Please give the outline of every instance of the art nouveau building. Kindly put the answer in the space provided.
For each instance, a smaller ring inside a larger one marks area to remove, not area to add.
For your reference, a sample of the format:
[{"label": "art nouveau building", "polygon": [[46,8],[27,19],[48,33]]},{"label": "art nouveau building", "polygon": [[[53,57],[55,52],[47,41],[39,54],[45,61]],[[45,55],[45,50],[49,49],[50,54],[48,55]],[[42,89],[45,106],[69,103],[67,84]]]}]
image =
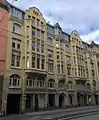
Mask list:
[{"label": "art nouveau building", "polygon": [[6,61],[3,86],[2,108],[2,112],[9,113],[7,114],[17,113],[36,110],[70,106],[79,105],[85,105],[89,104],[89,99],[91,99],[91,103],[98,103],[99,89],[98,83],[99,85],[99,80],[98,74],[99,70],[98,49],[98,45],[94,44],[90,45],[82,41],[77,31],[73,31],[70,35],[64,32],[58,23],[53,26],[47,23],[39,9],[32,7],[25,11],[23,11],[15,7],[16,6],[9,5],[9,13],[8,30],[7,42]]}]

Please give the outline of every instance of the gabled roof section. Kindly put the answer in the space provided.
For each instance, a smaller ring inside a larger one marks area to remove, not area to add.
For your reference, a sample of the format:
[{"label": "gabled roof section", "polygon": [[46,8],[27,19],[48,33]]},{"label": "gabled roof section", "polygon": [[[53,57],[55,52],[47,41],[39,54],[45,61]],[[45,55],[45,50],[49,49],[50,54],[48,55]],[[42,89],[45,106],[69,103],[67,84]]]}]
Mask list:
[{"label": "gabled roof section", "polygon": [[74,29],[71,33],[71,35],[74,35],[80,37],[78,32],[75,30]]},{"label": "gabled roof section", "polygon": [[62,29],[61,28],[58,22],[53,26],[56,28]]}]

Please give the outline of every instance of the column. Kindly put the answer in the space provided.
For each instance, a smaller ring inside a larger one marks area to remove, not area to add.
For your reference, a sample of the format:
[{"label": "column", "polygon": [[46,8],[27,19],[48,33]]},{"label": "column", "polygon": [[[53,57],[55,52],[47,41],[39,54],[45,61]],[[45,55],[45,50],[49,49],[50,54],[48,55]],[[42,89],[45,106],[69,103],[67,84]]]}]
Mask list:
[{"label": "column", "polygon": [[88,95],[86,95],[86,104],[88,105],[89,104]]},{"label": "column", "polygon": [[34,108],[35,106],[35,98],[34,93],[31,97],[31,108]]},{"label": "column", "polygon": [[48,106],[48,93],[46,93],[45,96],[45,105],[44,105],[46,109]]},{"label": "column", "polygon": [[58,107],[59,107],[59,94],[56,93],[55,96],[55,106]]},{"label": "column", "polygon": [[26,102],[26,95],[22,95],[21,100],[21,113],[24,113]]}]

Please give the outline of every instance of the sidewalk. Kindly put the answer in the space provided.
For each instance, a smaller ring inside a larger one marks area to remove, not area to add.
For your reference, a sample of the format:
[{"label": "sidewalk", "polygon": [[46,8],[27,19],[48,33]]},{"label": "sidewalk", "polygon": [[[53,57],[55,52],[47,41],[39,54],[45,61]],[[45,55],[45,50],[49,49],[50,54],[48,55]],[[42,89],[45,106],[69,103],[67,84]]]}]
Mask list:
[{"label": "sidewalk", "polygon": [[25,113],[22,115],[31,116],[37,116],[48,115],[52,114],[50,115],[57,113],[57,114],[63,112],[67,112],[65,113],[72,112],[80,110],[79,111],[86,109],[84,110],[88,109],[87,110],[95,108],[99,108],[99,106],[89,106],[87,107],[81,107],[75,108],[61,109],[49,111],[43,111],[37,112]]}]

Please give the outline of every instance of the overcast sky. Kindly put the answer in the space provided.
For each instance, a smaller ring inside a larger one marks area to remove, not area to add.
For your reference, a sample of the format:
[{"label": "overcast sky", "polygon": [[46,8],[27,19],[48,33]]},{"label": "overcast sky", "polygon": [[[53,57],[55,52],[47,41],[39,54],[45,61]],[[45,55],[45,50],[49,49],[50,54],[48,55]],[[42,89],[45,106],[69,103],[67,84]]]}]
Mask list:
[{"label": "overcast sky", "polygon": [[[34,6],[40,9],[40,10],[44,16],[47,21],[51,21],[50,22],[52,25],[56,23],[57,22],[59,22],[60,25],[65,32],[70,33],[73,31],[71,30],[77,30],[81,37],[84,41],[89,42],[93,40],[94,41],[97,43],[99,43],[99,0],[18,0],[12,4],[24,10],[29,8],[30,7]],[[11,2],[14,0],[9,0],[7,1]]]}]

